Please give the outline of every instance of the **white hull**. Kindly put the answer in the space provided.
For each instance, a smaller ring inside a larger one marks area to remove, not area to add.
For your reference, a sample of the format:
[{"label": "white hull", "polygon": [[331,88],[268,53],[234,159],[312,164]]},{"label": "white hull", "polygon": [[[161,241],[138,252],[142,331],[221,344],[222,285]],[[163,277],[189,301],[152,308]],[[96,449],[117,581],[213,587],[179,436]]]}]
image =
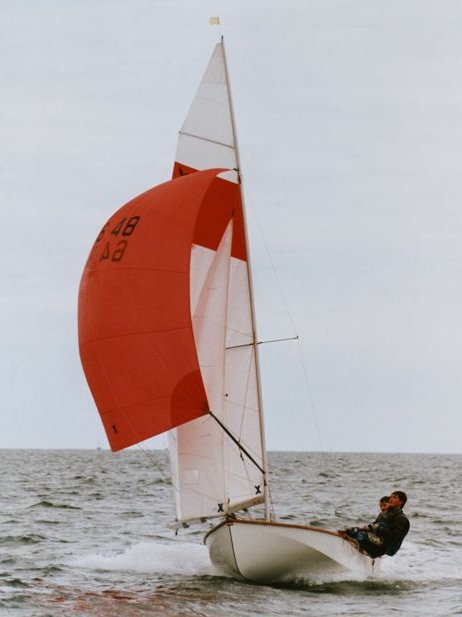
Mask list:
[{"label": "white hull", "polygon": [[283,582],[301,578],[315,578],[319,575],[344,571],[357,572],[363,575],[372,575],[377,568],[377,562],[366,555],[361,553],[348,541],[339,536],[336,532],[315,527],[263,521],[254,521],[237,519],[225,521],[211,530],[206,536],[204,540],[209,550],[211,561],[224,574],[258,583],[270,584]]}]

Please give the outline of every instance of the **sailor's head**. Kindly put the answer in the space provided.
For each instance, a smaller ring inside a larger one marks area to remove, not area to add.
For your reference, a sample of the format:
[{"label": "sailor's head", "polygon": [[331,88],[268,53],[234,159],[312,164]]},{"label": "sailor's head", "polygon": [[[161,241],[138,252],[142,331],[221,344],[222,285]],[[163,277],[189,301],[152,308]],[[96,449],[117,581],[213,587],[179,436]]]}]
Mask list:
[{"label": "sailor's head", "polygon": [[403,508],[406,503],[407,499],[407,497],[405,493],[401,491],[395,491],[390,494],[389,501],[389,507],[396,507]]},{"label": "sailor's head", "polygon": [[385,496],[381,498],[379,502],[379,507],[382,512],[386,511],[388,509],[389,503],[389,496]]}]

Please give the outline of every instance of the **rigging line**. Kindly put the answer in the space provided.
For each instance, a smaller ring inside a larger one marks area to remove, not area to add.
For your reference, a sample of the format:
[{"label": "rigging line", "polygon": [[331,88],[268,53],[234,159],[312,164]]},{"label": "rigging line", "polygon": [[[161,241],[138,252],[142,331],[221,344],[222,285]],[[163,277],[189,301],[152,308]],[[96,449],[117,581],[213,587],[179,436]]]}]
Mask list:
[{"label": "rigging line", "polygon": [[[255,364],[256,360],[255,356],[256,352],[254,345],[250,351],[247,369],[247,375],[243,405],[240,425],[239,434],[239,439],[243,438],[242,437],[243,429],[247,406],[246,406],[249,390],[249,386],[252,368],[254,368],[256,373],[256,368]],[[262,410],[259,408],[258,413]]]},{"label": "rigging line", "polygon": [[246,449],[233,434],[219,419],[213,412],[209,410],[208,412],[211,417],[215,420],[224,431],[238,447],[249,459],[259,470],[263,474],[265,481],[266,486],[266,474],[263,469]]},{"label": "rigging line", "polygon": [[322,453],[324,449],[319,426],[315,407],[310,386],[307,370],[305,359],[302,351],[300,343],[297,346],[303,373],[304,374],[305,384],[314,422],[316,431]]},{"label": "rigging line", "polygon": [[[247,396],[249,388],[249,383],[251,370],[252,360],[255,360],[255,345],[251,344],[253,348],[249,358],[249,365],[247,373],[247,379],[243,412],[241,420],[240,436],[241,438],[243,427]],[[263,475],[265,488],[265,492],[268,500],[270,512],[270,519],[275,520],[276,518],[273,498],[272,496],[270,484],[266,479],[265,473]],[[247,467],[243,460],[245,471],[249,480],[249,475],[247,471]],[[255,369],[255,363],[254,366]]]},{"label": "rigging line", "polygon": [[166,483],[171,483],[171,476],[163,467],[153,454],[152,451],[145,447],[140,443],[134,444],[138,450],[141,451],[146,458],[150,463],[153,468],[157,469],[157,470],[162,478]]},{"label": "rigging line", "polygon": [[[243,468],[246,475],[247,482],[248,482],[250,486],[254,485],[255,486],[251,478],[248,466],[248,461],[245,460],[241,451],[239,455],[242,461]],[[264,490],[267,492],[269,491],[269,487],[267,483],[265,482]],[[242,422],[241,424],[241,428],[240,437],[242,434]]]},{"label": "rigging line", "polygon": [[[222,333],[222,341],[223,349],[226,345],[226,341],[229,317],[229,303],[231,279],[231,263],[232,243],[234,235],[235,224],[233,215],[223,235],[216,253],[214,264],[221,254],[221,246],[226,258],[225,266],[226,272],[224,307],[224,327]],[[225,435],[221,435],[222,441],[221,458],[224,495],[230,496],[230,484],[228,475],[226,472],[226,457],[224,443]],[[222,388],[225,388],[226,376],[226,364],[227,358],[225,353],[222,354]],[[220,270],[217,263],[217,272],[221,271]],[[227,422],[226,410],[225,412],[225,418]],[[242,453],[239,454],[242,458]]]},{"label": "rigging line", "polygon": [[[233,401],[229,399],[226,400],[228,406],[235,408],[237,414],[242,408],[242,403]],[[247,446],[248,451],[253,454],[256,459],[261,455],[261,450],[256,449],[250,445]],[[259,410],[254,407],[250,407],[246,408],[249,412],[253,413]],[[241,435],[242,435],[240,430],[239,435],[239,439],[235,434],[236,439],[240,444]],[[230,412],[233,413],[233,411]]]},{"label": "rigging line", "polygon": [[276,514],[275,509],[274,502],[271,490],[271,486],[270,482],[268,482],[266,487],[268,495],[268,500],[269,498],[271,516],[272,520],[276,520]]},{"label": "rigging line", "polygon": [[[298,340],[299,336],[297,335],[293,337],[283,338],[274,339],[263,341],[259,341],[255,344],[258,345],[265,344],[269,343],[282,342],[293,340]],[[240,348],[245,347],[254,346],[253,342],[245,344],[230,346],[225,348],[226,350]]]},{"label": "rigging line", "polygon": [[[298,330],[296,327],[289,305],[287,298],[283,290],[281,282],[277,272],[271,252],[261,226],[257,211],[253,204],[253,199],[245,199],[251,205],[257,227],[263,242],[264,247],[268,257],[279,292],[283,301],[285,308],[288,317],[294,333],[296,334]],[[306,362],[299,341],[298,348],[305,385],[314,423],[317,436],[321,451],[324,452],[324,449],[319,426],[314,400],[312,394],[306,366]],[[245,190],[248,196],[248,189]],[[297,334],[295,339],[299,339]]]},{"label": "rigging line", "polygon": [[261,341],[257,342],[258,345],[270,343],[279,342],[283,342],[293,340],[298,340],[299,338],[299,336],[297,335],[293,337],[289,337],[274,339],[263,341]]}]

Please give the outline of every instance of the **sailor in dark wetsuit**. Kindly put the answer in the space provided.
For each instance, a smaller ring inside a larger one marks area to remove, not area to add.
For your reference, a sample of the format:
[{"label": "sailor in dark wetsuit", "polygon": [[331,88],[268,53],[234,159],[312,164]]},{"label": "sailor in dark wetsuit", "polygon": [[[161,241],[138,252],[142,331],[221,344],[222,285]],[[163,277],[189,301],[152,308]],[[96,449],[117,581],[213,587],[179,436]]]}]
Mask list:
[{"label": "sailor in dark wetsuit", "polygon": [[395,491],[390,495],[387,510],[382,512],[373,523],[366,528],[360,528],[354,527],[341,532],[340,535],[348,537],[357,541],[360,549],[373,558],[379,557],[385,554],[392,556],[398,551],[404,538],[407,534],[410,526],[409,521],[402,510],[407,500],[406,494],[401,491]]}]

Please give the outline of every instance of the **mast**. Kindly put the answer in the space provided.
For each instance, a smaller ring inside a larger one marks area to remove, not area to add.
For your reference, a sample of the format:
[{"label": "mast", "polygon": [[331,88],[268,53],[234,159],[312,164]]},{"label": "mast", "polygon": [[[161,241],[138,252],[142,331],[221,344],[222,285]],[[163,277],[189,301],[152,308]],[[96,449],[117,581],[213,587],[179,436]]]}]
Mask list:
[{"label": "mast", "polygon": [[248,257],[246,263],[249,285],[250,306],[253,335],[253,341],[252,345],[254,350],[256,373],[257,392],[259,412],[259,418],[263,463],[265,489],[264,493],[265,517],[267,521],[271,520],[269,493],[269,487],[267,475],[268,469],[263,412],[263,401],[261,383],[259,356],[254,296],[247,227],[246,218],[246,210],[243,189],[241,165],[234,110],[231,91],[228,67],[224,42],[224,37],[221,35],[221,41],[223,52],[223,56],[232,126],[235,148],[239,188],[241,200],[244,223],[244,228],[245,244]]}]

